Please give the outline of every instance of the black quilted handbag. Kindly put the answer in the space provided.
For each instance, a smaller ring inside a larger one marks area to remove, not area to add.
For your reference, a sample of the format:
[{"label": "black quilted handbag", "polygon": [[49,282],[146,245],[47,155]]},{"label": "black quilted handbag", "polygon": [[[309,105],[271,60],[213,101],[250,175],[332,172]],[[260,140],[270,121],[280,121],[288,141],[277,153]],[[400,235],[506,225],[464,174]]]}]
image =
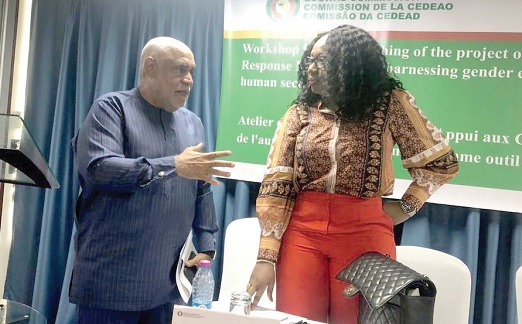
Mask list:
[{"label": "black quilted handbag", "polygon": [[368,252],[359,257],[337,274],[336,278],[349,283],[344,292],[345,297],[351,297],[360,292],[364,298],[360,298],[358,324],[432,324],[436,291],[434,283],[426,276],[422,275],[388,256],[375,252]]}]

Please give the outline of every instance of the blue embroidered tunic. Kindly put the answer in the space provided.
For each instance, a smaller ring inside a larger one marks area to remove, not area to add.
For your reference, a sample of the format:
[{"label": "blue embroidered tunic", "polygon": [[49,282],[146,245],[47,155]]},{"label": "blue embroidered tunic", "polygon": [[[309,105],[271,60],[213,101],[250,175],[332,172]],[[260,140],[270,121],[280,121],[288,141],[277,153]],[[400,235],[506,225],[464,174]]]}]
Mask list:
[{"label": "blue embroidered tunic", "polygon": [[99,98],[92,106],[79,133],[73,140],[73,144],[82,192],[79,198],[76,217],[76,256],[70,291],[71,302],[85,306],[121,310],[145,310],[168,302],[177,296],[175,273],[177,259],[189,232],[193,228],[199,251],[215,250],[215,240],[213,234],[218,230],[212,192],[208,183],[179,177],[176,173],[174,155],[181,153],[186,147],[204,143],[204,130],[201,121],[195,114],[183,107],[172,113],[151,105],[140,96],[138,88],[128,91],[109,93]]}]

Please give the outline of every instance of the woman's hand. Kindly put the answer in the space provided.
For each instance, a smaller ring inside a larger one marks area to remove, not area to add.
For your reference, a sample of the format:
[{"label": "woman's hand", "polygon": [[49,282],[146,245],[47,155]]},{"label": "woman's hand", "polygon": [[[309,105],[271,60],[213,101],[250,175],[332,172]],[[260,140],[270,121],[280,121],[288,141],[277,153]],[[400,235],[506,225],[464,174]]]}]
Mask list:
[{"label": "woman's hand", "polygon": [[267,291],[267,295],[270,301],[274,301],[272,296],[275,283],[275,267],[273,264],[266,262],[257,262],[252,272],[251,276],[247,285],[247,291],[250,295],[254,297],[252,304],[252,310],[256,307],[258,303],[266,289]]},{"label": "woman's hand", "polygon": [[400,205],[399,201],[387,201],[383,203],[383,208],[384,212],[392,218],[395,225],[399,224],[409,219],[410,217],[408,214],[404,213],[404,212],[400,206]]}]

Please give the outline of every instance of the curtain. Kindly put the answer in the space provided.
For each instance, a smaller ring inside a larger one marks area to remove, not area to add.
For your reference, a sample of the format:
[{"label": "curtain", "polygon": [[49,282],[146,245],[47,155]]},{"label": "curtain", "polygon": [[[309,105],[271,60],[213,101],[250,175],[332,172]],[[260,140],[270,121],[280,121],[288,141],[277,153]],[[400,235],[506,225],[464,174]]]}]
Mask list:
[{"label": "curtain", "polygon": [[[74,306],[68,302],[68,288],[74,257],[73,237],[75,232],[73,217],[74,206],[79,189],[70,143],[94,99],[109,91],[129,89],[137,85],[137,66],[141,48],[152,37],[164,35],[175,37],[188,44],[194,52],[197,66],[194,87],[186,106],[202,118],[211,151],[215,146],[219,109],[223,31],[224,0],[48,0],[42,1],[34,0],[33,5],[32,29],[25,122],[62,186],[57,190],[17,186],[15,198],[14,233],[4,297],[30,305],[45,316],[49,323],[75,323]],[[522,215],[517,214],[432,204],[427,204],[421,212],[401,227],[401,244],[429,247],[454,255],[467,264],[472,274],[472,299],[470,323],[496,324],[501,323],[516,324],[514,280],[515,272],[522,263]],[[216,210],[221,229],[217,235],[218,251],[213,267],[217,283],[216,296],[218,296],[222,261],[223,242],[226,226],[235,219],[255,216],[255,200],[260,184],[224,179],[214,190]]]},{"label": "curtain", "polygon": [[[157,36],[172,36],[186,43],[194,52],[197,66],[193,91],[186,106],[201,117],[205,127],[210,150],[214,150],[219,112],[224,2],[213,0],[174,1],[168,0],[141,1],[137,0],[47,0],[33,2],[32,28],[27,103],[25,110],[25,122],[62,186],[56,190],[22,187],[16,187],[14,226],[14,235],[4,296],[31,306],[46,316],[50,323],[55,323],[61,299],[66,315],[70,315],[67,293],[74,252],[72,241],[75,229],[73,219],[74,206],[79,189],[70,143],[71,138],[76,134],[93,100],[102,94],[111,91],[129,89],[137,85],[138,73],[137,67],[141,49],[148,40]],[[234,189],[235,184],[222,183],[215,196],[226,196],[226,192]],[[219,262],[215,262],[215,274],[219,276]],[[225,204],[220,209],[222,214],[227,213],[227,208]]]}]

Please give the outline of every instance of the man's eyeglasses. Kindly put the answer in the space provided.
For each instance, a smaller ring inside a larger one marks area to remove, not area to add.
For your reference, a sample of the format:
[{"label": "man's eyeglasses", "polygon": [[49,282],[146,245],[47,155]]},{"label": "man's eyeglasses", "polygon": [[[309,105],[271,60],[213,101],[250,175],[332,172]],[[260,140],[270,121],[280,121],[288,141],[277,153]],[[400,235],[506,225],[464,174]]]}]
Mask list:
[{"label": "man's eyeglasses", "polygon": [[305,58],[305,63],[308,67],[314,64],[316,68],[320,69],[324,68],[325,64],[325,59],[323,56],[319,56],[315,58],[309,56]]}]

